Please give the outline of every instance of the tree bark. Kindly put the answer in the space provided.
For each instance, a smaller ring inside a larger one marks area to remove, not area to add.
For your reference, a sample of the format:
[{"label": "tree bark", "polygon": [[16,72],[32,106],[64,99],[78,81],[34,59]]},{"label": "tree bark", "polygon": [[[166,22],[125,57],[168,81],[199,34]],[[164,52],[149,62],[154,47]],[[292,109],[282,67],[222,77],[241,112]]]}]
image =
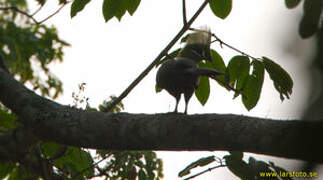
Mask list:
[{"label": "tree bark", "polygon": [[[76,109],[68,106],[61,105],[36,94],[15,80],[7,73],[0,68],[0,101],[17,115],[25,131],[18,131],[27,135],[19,135],[20,139],[16,144],[17,148],[23,142],[23,138],[27,139],[30,145],[38,141],[34,140],[51,141],[62,144],[87,148],[114,150],[159,150],[182,151],[204,151],[231,150],[270,155],[281,157],[299,159],[323,163],[323,149],[320,143],[323,132],[323,123],[319,121],[276,120],[229,114],[204,114],[188,115],[168,113],[164,114],[139,114],[119,113],[113,114]],[[10,151],[15,143],[0,143],[0,156],[16,152]],[[0,132],[0,142],[10,141],[15,136]]]}]

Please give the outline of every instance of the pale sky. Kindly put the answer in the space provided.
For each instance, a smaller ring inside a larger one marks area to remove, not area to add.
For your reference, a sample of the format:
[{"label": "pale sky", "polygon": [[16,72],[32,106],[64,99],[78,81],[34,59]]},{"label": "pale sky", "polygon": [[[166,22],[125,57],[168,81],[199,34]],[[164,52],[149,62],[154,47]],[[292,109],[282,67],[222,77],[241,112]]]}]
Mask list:
[{"label": "pale sky", "polygon": [[[61,12],[45,23],[53,24],[58,28],[59,36],[73,46],[65,49],[64,63],[55,63],[50,66],[53,73],[62,80],[65,93],[56,100],[63,104],[72,104],[71,92],[76,92],[78,84],[83,82],[87,83],[85,91],[86,96],[90,98],[90,104],[95,107],[111,95],[118,95],[146,68],[182,27],[182,20],[181,1],[168,0],[142,1],[134,16],[125,15],[120,22],[115,18],[105,23],[102,13],[102,0],[90,2],[83,10],[72,19],[70,17],[70,5],[66,6]],[[223,21],[212,14],[208,6],[191,26],[196,28],[203,25],[208,25],[215,34],[225,42],[255,57],[267,56],[275,61],[288,71],[294,81],[294,87],[291,99],[281,102],[278,94],[275,90],[268,75],[266,75],[262,93],[257,106],[249,112],[244,108],[240,98],[232,100],[233,94],[225,90],[215,83],[211,82],[211,95],[205,106],[201,106],[195,97],[191,99],[188,110],[188,114],[203,113],[219,113],[224,114],[228,113],[280,119],[291,119],[299,117],[302,109],[302,105],[308,96],[306,89],[308,82],[306,74],[303,67],[307,64],[301,59],[308,58],[312,52],[304,47],[311,47],[311,40],[300,40],[297,29],[302,7],[287,11],[283,1],[261,0],[247,0],[241,1],[233,0],[233,8],[231,14]],[[154,89],[156,68],[123,100],[125,107],[125,112],[136,113],[161,113],[174,110],[175,99],[165,91],[156,94]],[[226,153],[212,152],[159,152],[158,155],[163,158],[165,179],[177,179],[177,173],[190,163],[202,157],[214,154],[221,157]],[[287,40],[296,38],[302,51],[298,56],[299,60],[294,56],[286,54],[284,46],[288,46]],[[211,179],[218,177],[235,177],[225,168],[212,171],[194,180]],[[221,49],[216,43],[211,46],[222,56],[227,64],[231,57],[239,54],[225,47]],[[42,19],[55,10],[57,1],[51,1],[35,18]],[[199,0],[186,0],[189,19],[203,1]],[[292,160],[284,161],[276,158],[277,164],[291,170],[296,161]],[[179,111],[184,111],[184,100],[179,105]],[[173,49],[180,47],[178,42]],[[266,158],[268,160],[272,160],[271,156]],[[255,156],[263,160],[264,157]]]}]

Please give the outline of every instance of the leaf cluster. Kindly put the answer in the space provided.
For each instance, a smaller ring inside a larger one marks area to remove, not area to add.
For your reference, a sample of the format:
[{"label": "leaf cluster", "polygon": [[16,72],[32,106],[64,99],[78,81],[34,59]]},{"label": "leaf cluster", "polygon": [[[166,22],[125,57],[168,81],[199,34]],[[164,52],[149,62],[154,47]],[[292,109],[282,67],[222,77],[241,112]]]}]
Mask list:
[{"label": "leaf cluster", "polygon": [[[322,29],[323,24],[323,20],[320,25],[320,19],[322,20],[321,15],[322,17],[323,1],[319,0],[304,0],[303,7],[303,15],[299,25],[299,33],[302,38],[308,38],[312,36],[317,32],[318,32],[320,28],[319,25]],[[296,7],[300,4],[301,0],[285,0],[285,4],[287,8],[291,9]]]},{"label": "leaf cluster", "polygon": [[[217,168],[224,167],[228,168],[231,172],[242,180],[253,180],[270,179],[277,180],[281,179],[288,180],[293,180],[292,176],[289,176],[289,172],[283,168],[276,165],[272,162],[268,162],[262,161],[250,156],[247,163],[244,159],[243,161],[243,156],[244,156],[242,152],[234,151],[229,151],[229,155],[225,155],[222,159],[213,155],[201,158],[193,162],[189,165],[179,172],[178,176],[180,177],[187,176],[191,174],[191,170],[199,167],[203,167],[208,166],[208,169],[196,174],[189,177],[185,178],[185,180],[192,179],[209,171],[211,171]],[[219,164],[215,166],[209,166],[213,163]]]},{"label": "leaf cluster", "polygon": [[284,177],[285,176],[280,177],[281,174],[287,173],[289,172],[281,167],[277,166],[272,162],[267,163],[267,162],[259,160],[253,157],[249,157],[248,162],[248,164],[245,160],[241,159],[243,158],[243,153],[241,152],[237,152],[233,151],[235,152],[230,152],[230,155],[228,155],[224,156],[225,162],[229,170],[238,177],[243,180],[253,180],[268,179],[268,174],[272,175],[273,173],[273,176],[269,177],[270,179],[277,180],[281,179],[288,180],[292,180],[293,178],[288,176]]},{"label": "leaf cluster", "polygon": [[[76,174],[93,163],[90,153],[79,148],[73,147],[67,147],[54,143],[43,143],[33,149],[34,153],[29,155],[23,159],[21,159],[19,163],[7,162],[2,162],[0,165],[0,178],[2,179],[5,177],[11,180],[30,179],[38,179],[45,175],[41,173],[37,172],[39,171],[44,173],[47,172],[47,176],[52,177],[59,177],[62,179],[69,179],[75,174]],[[77,179],[82,179],[93,174],[95,170],[90,169]]]},{"label": "leaf cluster", "polygon": [[135,179],[137,176],[141,180],[157,180],[163,177],[162,170],[162,163],[161,159],[157,158],[156,153],[151,151],[113,151],[97,150],[96,153],[99,158],[107,159],[106,163],[103,164],[100,173],[105,176],[105,179]]},{"label": "leaf cluster", "polygon": [[[23,83],[30,83],[34,90],[39,90],[42,95],[55,98],[62,93],[62,82],[52,74],[48,67],[51,62],[58,61],[63,61],[63,48],[70,45],[68,43],[59,38],[57,31],[55,27],[49,27],[45,25],[35,25],[29,18],[14,11],[0,11],[0,55],[5,60],[5,64],[11,73],[17,77]],[[26,2],[22,0],[17,1],[15,0],[4,1],[4,5],[18,7],[22,10],[28,11]]]},{"label": "leaf cluster", "polygon": [[[75,179],[82,180],[97,177],[104,177],[104,179],[113,179],[117,180],[130,179],[134,179],[137,177],[142,180],[157,180],[163,177],[162,170],[162,160],[157,157],[155,152],[149,151],[112,151],[96,150],[96,156],[91,155],[90,151],[75,147],[66,146],[50,142],[46,143],[42,143],[38,146],[34,148],[33,153],[29,154],[27,158],[21,159],[19,163],[16,163],[8,161],[2,161],[0,164],[0,179],[7,178],[11,180],[30,179],[41,179],[46,171],[45,177],[55,177],[61,179]],[[96,159],[100,159],[99,164],[94,162]]]},{"label": "leaf cluster", "polygon": [[[132,16],[137,9],[140,3],[140,0],[104,0],[103,3],[102,7],[102,11],[105,21],[109,21],[111,18],[115,17],[120,21],[123,16],[127,11]],[[72,5],[71,8],[71,17],[73,17],[79,12],[84,9],[84,7],[92,0],[75,0]]]}]

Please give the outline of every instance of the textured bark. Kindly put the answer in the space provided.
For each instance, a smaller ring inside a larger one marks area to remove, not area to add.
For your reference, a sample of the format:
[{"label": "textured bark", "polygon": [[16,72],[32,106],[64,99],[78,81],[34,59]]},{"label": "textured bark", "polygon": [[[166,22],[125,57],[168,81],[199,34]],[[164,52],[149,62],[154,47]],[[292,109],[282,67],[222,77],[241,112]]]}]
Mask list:
[{"label": "textured bark", "polygon": [[[28,127],[25,138],[30,139],[36,139],[44,141],[53,141],[62,144],[89,148],[113,150],[168,150],[181,151],[186,150],[190,151],[201,150],[213,151],[218,150],[233,150],[271,155],[281,157],[301,159],[310,161],[323,162],[322,149],[320,142],[322,136],[323,123],[320,121],[305,121],[291,120],[287,121],[258,118],[229,114],[225,115],[213,114],[194,115],[172,114],[135,114],[123,113],[111,114],[89,111],[85,111],[61,105],[40,96],[29,90],[0,69],[0,101],[6,106],[16,113],[24,127]],[[10,146],[0,143],[0,153],[4,153]],[[34,140],[29,140],[30,144],[37,142]],[[6,137],[2,134],[0,140]],[[13,153],[8,150],[7,153]],[[6,136],[9,138],[13,136]]]}]

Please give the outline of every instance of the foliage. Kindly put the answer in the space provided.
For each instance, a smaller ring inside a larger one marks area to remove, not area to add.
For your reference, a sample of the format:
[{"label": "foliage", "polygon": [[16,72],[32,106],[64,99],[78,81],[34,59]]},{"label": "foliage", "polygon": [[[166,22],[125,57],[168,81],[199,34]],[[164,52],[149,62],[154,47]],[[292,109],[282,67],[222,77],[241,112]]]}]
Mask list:
[{"label": "foliage", "polygon": [[[247,163],[244,159],[243,161],[243,156],[244,156],[242,152],[234,151],[230,151],[228,156],[227,154],[221,158],[217,157],[213,155],[201,158],[193,162],[189,165],[179,172],[178,176],[181,177],[186,176],[185,180],[191,179],[213,170],[217,168],[224,167],[228,168],[232,173],[242,180],[249,180],[272,179],[277,179],[291,180],[293,179],[293,175],[284,169],[276,165],[272,162],[266,162],[262,161],[250,156]],[[203,171],[199,173],[193,175],[186,177],[191,174],[190,170],[206,166],[210,166]],[[216,162],[216,166],[212,165]]]},{"label": "foliage", "polygon": [[[320,18],[323,11],[322,12],[323,6],[323,1],[321,0],[304,0],[303,10],[304,14],[301,20],[299,27],[299,33],[302,38],[308,38],[315,34],[319,30]],[[321,25],[322,26],[323,26],[322,22]]]},{"label": "foliage", "polygon": [[111,151],[97,150],[96,153],[98,158],[108,159],[108,161],[102,165],[100,173],[105,176],[105,179],[135,179],[136,176],[141,180],[149,179],[150,180],[156,179],[157,180],[163,177],[162,170],[162,163],[161,159],[157,158],[156,153],[151,151]]},{"label": "foliage", "polygon": [[212,156],[205,157],[201,158],[196,161],[193,162],[185,168],[179,172],[178,176],[181,177],[185,176],[191,173],[190,170],[191,170],[197,167],[202,167],[207,165],[215,161],[215,156],[212,155]]},{"label": "foliage", "polygon": [[[51,172],[52,176],[58,177],[61,179],[87,179],[95,177],[103,177],[106,179],[134,179],[137,177],[141,179],[157,180],[163,177],[162,168],[162,160],[157,157],[155,152],[151,151],[112,151],[96,150],[96,156],[91,155],[90,151],[82,148],[66,146],[51,142],[46,142],[35,146],[32,151],[28,156],[28,161],[32,160],[32,161],[36,167],[46,164],[47,171],[43,169],[39,171]],[[0,179],[6,178],[13,180],[32,178],[33,179],[40,179],[41,175],[23,163],[27,160],[21,159],[22,163],[2,162],[0,164]],[[99,111],[95,108],[90,107],[88,100],[90,100],[84,94],[86,86],[86,83],[81,83],[78,87],[78,91],[72,93],[73,101],[73,107],[78,108],[85,108],[94,111]],[[17,118],[14,114],[9,114],[5,109],[1,109],[0,114],[0,132],[9,130],[16,127],[15,123]],[[119,103],[112,111],[111,113],[115,113],[119,112],[124,108],[122,103]],[[102,109],[112,101],[104,101],[104,103],[98,107]],[[38,158],[41,161],[33,161]],[[110,96],[111,100],[116,97]]]},{"label": "foliage", "polygon": [[[225,72],[225,75],[215,80],[222,86],[230,90],[226,87],[230,86],[237,90],[234,95],[234,98],[242,94],[242,101],[247,110],[250,110],[255,107],[260,97],[264,79],[264,72],[267,72],[273,82],[275,88],[280,94],[281,100],[283,101],[285,97],[289,99],[292,92],[293,82],[289,74],[280,66],[276,63],[269,59],[265,57],[261,59],[257,59],[247,55],[239,55],[232,57],[227,66],[226,67],[223,59],[217,51],[213,49],[211,49],[212,62],[200,62],[199,67],[214,69]],[[210,87],[208,78],[202,77],[198,88],[195,92],[195,94],[200,103],[203,105],[207,102],[210,92]],[[169,54],[173,56],[179,51],[178,49]],[[162,60],[165,61],[170,58],[166,58]]]},{"label": "foliage", "polygon": [[[144,152],[138,151],[109,151],[97,150],[94,158],[88,151],[81,148],[69,147],[50,142],[46,142],[35,145],[27,159],[21,159],[19,163],[7,162],[0,162],[0,179],[39,179],[41,174],[37,168],[28,166],[23,162],[30,161],[39,166],[40,162],[45,163],[48,171],[59,177],[66,178],[83,179],[100,176],[105,176],[106,179],[129,179],[139,177],[139,179],[158,179],[162,177],[162,162],[154,152],[148,151]],[[27,2],[23,0],[0,0],[0,5],[19,8],[24,14],[14,10],[0,10],[0,55],[4,57],[5,63],[11,73],[23,83],[29,83],[34,90],[38,90],[42,95],[55,98],[62,93],[62,83],[48,70],[48,64],[57,61],[63,61],[63,48],[70,45],[59,37],[56,28],[36,23],[28,13]],[[260,97],[264,78],[264,72],[268,73],[282,101],[292,94],[293,82],[289,74],[275,62],[267,57],[255,58],[239,51],[242,55],[233,56],[226,66],[219,52],[211,49],[212,62],[201,62],[199,66],[220,70],[226,74],[215,81],[219,84],[229,90],[228,86],[236,89],[234,98],[241,95],[244,106],[249,110],[255,107]],[[213,163],[219,163],[214,168],[226,166],[232,173],[242,179],[260,179],[260,172],[288,172],[271,162],[259,161],[252,157],[246,162],[243,158],[243,152],[230,152],[230,154],[220,158],[213,156],[204,157],[192,163],[179,173],[179,176],[187,176],[193,168],[204,167]],[[323,23],[319,23],[322,12],[323,0],[304,0],[303,7],[304,14],[299,27],[299,33],[302,38],[312,37]],[[120,21],[127,11],[132,16],[140,4],[141,0],[104,0],[102,6],[102,12],[106,22],[115,17]],[[209,6],[215,16],[224,19],[229,15],[232,9],[232,0],[209,0]],[[17,117],[8,110],[0,106],[0,134],[18,127]],[[195,94],[203,106],[208,100],[210,92],[209,80],[202,77],[200,85]],[[79,94],[73,94],[75,108],[86,102],[86,109],[99,111],[89,106],[87,97],[79,95],[84,91],[85,84],[79,86]],[[71,7],[71,17],[75,17],[92,0],[74,0]],[[285,0],[286,7],[290,9],[297,7],[301,0]],[[117,97],[111,96],[109,100],[104,101],[98,110],[103,111]],[[178,48],[160,61],[162,63],[172,57],[176,57],[181,48]],[[124,107],[120,102],[110,113],[120,112]],[[41,8],[47,0],[36,0]],[[214,36],[221,46],[226,43]],[[66,4],[67,0],[59,0],[58,4]],[[94,159],[99,159],[100,164],[94,163]],[[45,77],[38,74],[39,70],[43,72]],[[280,177],[284,179],[292,179],[287,177]],[[181,40],[185,42],[185,37]]]},{"label": "foliage", "polygon": [[[195,91],[195,95],[201,104],[204,105],[207,101],[209,97],[210,93],[210,88],[209,81],[208,77],[206,77],[202,76],[201,78],[200,76],[200,83],[198,87]],[[202,62],[198,65],[201,67],[207,67],[209,66],[205,63],[202,63]]]},{"label": "foliage", "polygon": [[[53,75],[47,66],[52,62],[59,61],[63,61],[63,48],[69,45],[69,44],[59,38],[56,28],[40,24],[36,24],[28,17],[13,10],[0,11],[0,55],[4,61],[4,63],[9,70],[11,74],[18,78],[20,82],[30,84],[33,90],[38,90],[42,95],[55,98],[63,92],[62,86],[62,82]],[[7,177],[7,179],[35,179],[39,176],[30,171],[30,169],[19,163],[7,162],[1,162],[0,167],[0,179]],[[12,112],[0,104],[0,132],[7,132],[19,126],[21,126],[17,120],[17,116],[11,113]],[[22,11],[28,11],[26,0],[0,0],[0,6],[19,8]],[[37,1],[40,3],[43,1]]]},{"label": "foliage", "polygon": [[218,17],[224,19],[230,14],[232,7],[232,0],[210,0],[209,3],[211,9],[214,14]]},{"label": "foliage", "polygon": [[[302,38],[308,38],[315,34],[319,29],[319,24],[320,18],[322,13],[323,1],[319,0],[304,0],[304,4],[303,6],[304,12],[303,17],[300,23],[299,28],[299,33]],[[104,18],[107,23],[111,18],[116,17],[120,21],[123,16],[127,11],[131,16],[136,11],[140,4],[141,0],[103,0],[102,11]],[[232,9],[232,0],[209,0],[209,6],[212,11],[214,15],[224,20],[230,13]],[[78,13],[84,9],[84,7],[92,0],[74,0],[71,9],[71,17],[73,17]],[[285,4],[288,9],[292,9],[298,6],[302,0],[285,0]],[[40,3],[46,0],[38,0]]]},{"label": "foliage", "polygon": [[[63,48],[70,45],[59,38],[56,28],[47,26],[42,24],[36,24],[29,18],[22,14],[19,14],[15,11],[9,10],[7,11],[0,11],[0,54],[6,62],[4,62],[12,74],[19,78],[22,83],[27,83],[31,84],[34,90],[39,90],[42,95],[55,98],[63,92],[61,81],[55,77],[55,75],[49,70],[48,65],[52,62],[63,60]],[[0,2],[0,4],[7,6],[19,7],[21,11],[28,11],[26,2],[23,0],[18,1],[14,0],[10,0],[8,1]]]},{"label": "foliage", "polygon": [[[109,21],[111,18],[115,17],[120,21],[123,16],[127,11],[132,16],[140,4],[140,0],[105,0],[103,1],[102,10],[105,21]],[[71,8],[71,17],[73,17],[85,7],[90,1],[91,0],[75,0],[72,5]]]},{"label": "foliage", "polygon": [[[99,111],[104,112],[106,112],[107,107],[117,98],[115,96],[111,95],[110,98],[110,100],[104,100],[102,104],[100,105],[99,106]],[[120,102],[111,109],[110,113],[114,113],[121,112],[124,108],[124,106],[122,102]]]},{"label": "foliage", "polygon": [[[224,44],[233,49],[243,54],[242,55],[236,56],[231,59],[226,67],[222,58],[215,50],[212,50],[212,56],[213,62],[209,63],[203,62],[198,65],[201,67],[206,67],[220,70],[226,73],[224,77],[216,79],[219,84],[229,90],[235,89],[234,98],[242,94],[242,101],[246,109],[250,110],[256,106],[260,98],[264,77],[264,72],[267,72],[273,82],[275,89],[279,92],[282,102],[286,97],[288,100],[292,92],[293,82],[288,73],[275,62],[266,57],[260,58],[255,58],[244,53],[224,43],[214,35],[217,41],[219,41],[221,46]],[[304,15],[300,25],[300,32],[301,37],[306,38],[312,36],[319,28],[319,21],[323,4],[322,0],[304,0]],[[105,20],[107,21],[114,17],[115,17],[120,21],[127,10],[132,16],[140,4],[140,0],[135,1],[125,0],[120,1],[110,0],[104,0],[102,9]],[[214,15],[224,20],[230,13],[232,9],[232,0],[210,0],[209,5]],[[209,79],[202,77],[198,88],[195,92],[195,94],[200,103],[203,105],[207,102],[210,92]],[[72,5],[71,10],[71,16],[73,17],[85,7],[90,1],[88,0],[75,0]],[[156,66],[177,55],[180,50],[180,47],[170,53],[164,58],[159,61]],[[300,4],[301,0],[285,0],[285,4],[287,8],[291,9]],[[185,42],[187,35],[182,38],[181,42]],[[156,92],[160,92],[161,88],[155,87]],[[221,64],[221,66],[215,66]]]}]

